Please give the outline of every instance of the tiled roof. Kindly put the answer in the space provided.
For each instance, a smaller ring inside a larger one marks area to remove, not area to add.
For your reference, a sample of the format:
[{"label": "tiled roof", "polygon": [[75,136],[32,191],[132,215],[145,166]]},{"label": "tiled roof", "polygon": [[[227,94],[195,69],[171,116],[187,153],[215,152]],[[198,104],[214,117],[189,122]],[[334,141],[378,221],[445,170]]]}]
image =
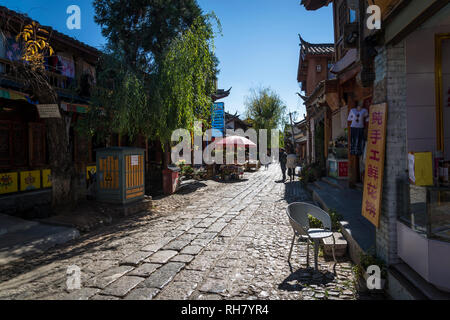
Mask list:
[{"label": "tiled roof", "polygon": [[[44,28],[55,38],[63,42],[67,42],[74,46],[75,46],[93,55],[97,56],[101,56],[101,51],[80,41],[73,38],[62,33],[61,33],[49,26],[41,26]],[[0,16],[10,18],[14,19],[28,23],[32,21],[37,21],[32,19],[25,14],[19,13],[15,11],[11,10],[4,6],[0,6]]]},{"label": "tiled roof", "polygon": [[308,54],[313,55],[322,55],[333,54],[335,51],[334,43],[313,44],[305,41],[299,34],[300,40],[300,44],[302,53],[306,55]]},{"label": "tiled roof", "polygon": [[302,6],[303,4],[307,10],[316,10],[324,6],[328,6],[331,1],[332,0],[302,0],[301,2]]}]

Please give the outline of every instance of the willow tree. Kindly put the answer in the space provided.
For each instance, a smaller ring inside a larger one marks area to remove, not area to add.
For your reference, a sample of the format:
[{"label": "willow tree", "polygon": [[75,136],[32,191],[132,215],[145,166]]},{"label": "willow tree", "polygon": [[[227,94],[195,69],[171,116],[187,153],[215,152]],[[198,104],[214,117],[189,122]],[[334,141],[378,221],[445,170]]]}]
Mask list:
[{"label": "willow tree", "polygon": [[195,120],[200,121],[207,125],[211,110],[211,96],[215,89],[214,82],[217,72],[217,60],[214,54],[214,29],[212,21],[216,21],[220,31],[220,23],[214,15],[209,15],[195,20],[191,27],[174,39],[169,46],[164,55],[155,82],[155,90],[151,93],[153,109],[153,119],[152,123],[155,127],[155,134],[161,141],[166,143],[170,140],[173,130],[181,128],[193,132]]},{"label": "willow tree", "polygon": [[79,121],[77,129],[80,134],[88,134],[92,136],[95,134],[98,140],[103,142],[110,143],[109,139],[112,134],[126,135],[132,140],[139,134],[149,135],[150,114],[148,100],[148,89],[145,85],[145,80],[142,74],[137,73],[124,64],[121,56],[116,53],[109,51],[102,56],[98,66],[99,70],[97,78],[97,84],[93,89],[91,95],[90,108],[85,118]]}]

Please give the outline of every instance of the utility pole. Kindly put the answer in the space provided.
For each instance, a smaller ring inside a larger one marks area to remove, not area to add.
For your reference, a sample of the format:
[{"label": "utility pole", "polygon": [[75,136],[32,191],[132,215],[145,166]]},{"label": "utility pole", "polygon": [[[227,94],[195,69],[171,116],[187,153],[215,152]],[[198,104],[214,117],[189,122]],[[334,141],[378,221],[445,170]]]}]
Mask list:
[{"label": "utility pole", "polygon": [[294,129],[292,117],[292,113],[291,112],[289,113],[291,126],[292,142],[293,147],[295,150],[295,144]]}]

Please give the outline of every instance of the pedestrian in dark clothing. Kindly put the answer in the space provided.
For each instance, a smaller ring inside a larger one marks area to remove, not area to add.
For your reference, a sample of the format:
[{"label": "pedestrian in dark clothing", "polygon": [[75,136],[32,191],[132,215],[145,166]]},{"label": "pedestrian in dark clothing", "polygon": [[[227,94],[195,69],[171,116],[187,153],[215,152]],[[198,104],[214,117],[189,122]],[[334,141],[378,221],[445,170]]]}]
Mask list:
[{"label": "pedestrian in dark clothing", "polygon": [[286,179],[286,172],[287,156],[286,151],[285,153],[284,149],[281,149],[280,158],[280,166],[282,171],[283,179],[283,183]]}]

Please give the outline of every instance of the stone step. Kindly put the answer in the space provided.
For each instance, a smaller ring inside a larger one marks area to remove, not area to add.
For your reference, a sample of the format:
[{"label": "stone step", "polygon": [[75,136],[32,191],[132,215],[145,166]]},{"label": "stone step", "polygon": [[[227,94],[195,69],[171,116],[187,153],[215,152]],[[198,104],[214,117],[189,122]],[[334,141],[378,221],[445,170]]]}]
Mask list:
[{"label": "stone step", "polygon": [[36,253],[41,253],[55,246],[77,238],[80,235],[78,230],[71,228],[52,226],[40,224],[36,224],[28,229],[7,233],[0,237],[0,265],[7,264],[11,262]]},{"label": "stone step", "polygon": [[396,299],[425,300],[423,299],[438,300],[450,300],[450,294],[439,290],[424,279],[412,269],[404,263],[400,263],[390,267],[388,271],[389,282],[390,284],[388,293],[392,298]]},{"label": "stone step", "polygon": [[339,181],[333,178],[329,177],[323,177],[321,180],[326,183],[333,187],[340,189],[344,189],[344,188]]},{"label": "stone step", "polygon": [[362,193],[357,190],[349,189],[342,189],[336,188],[322,181],[316,181],[316,184],[308,184],[307,188],[311,193],[313,199],[317,205],[326,211],[334,209],[343,216],[343,222],[341,220],[342,232],[348,243],[348,250],[351,258],[354,263],[359,263],[359,258],[361,253],[366,252],[370,249],[375,246],[375,227],[368,222],[361,214],[362,200]]},{"label": "stone step", "polygon": [[23,231],[29,229],[34,226],[38,224],[37,222],[24,220],[19,218],[2,214],[0,214],[0,236],[18,231]]}]

